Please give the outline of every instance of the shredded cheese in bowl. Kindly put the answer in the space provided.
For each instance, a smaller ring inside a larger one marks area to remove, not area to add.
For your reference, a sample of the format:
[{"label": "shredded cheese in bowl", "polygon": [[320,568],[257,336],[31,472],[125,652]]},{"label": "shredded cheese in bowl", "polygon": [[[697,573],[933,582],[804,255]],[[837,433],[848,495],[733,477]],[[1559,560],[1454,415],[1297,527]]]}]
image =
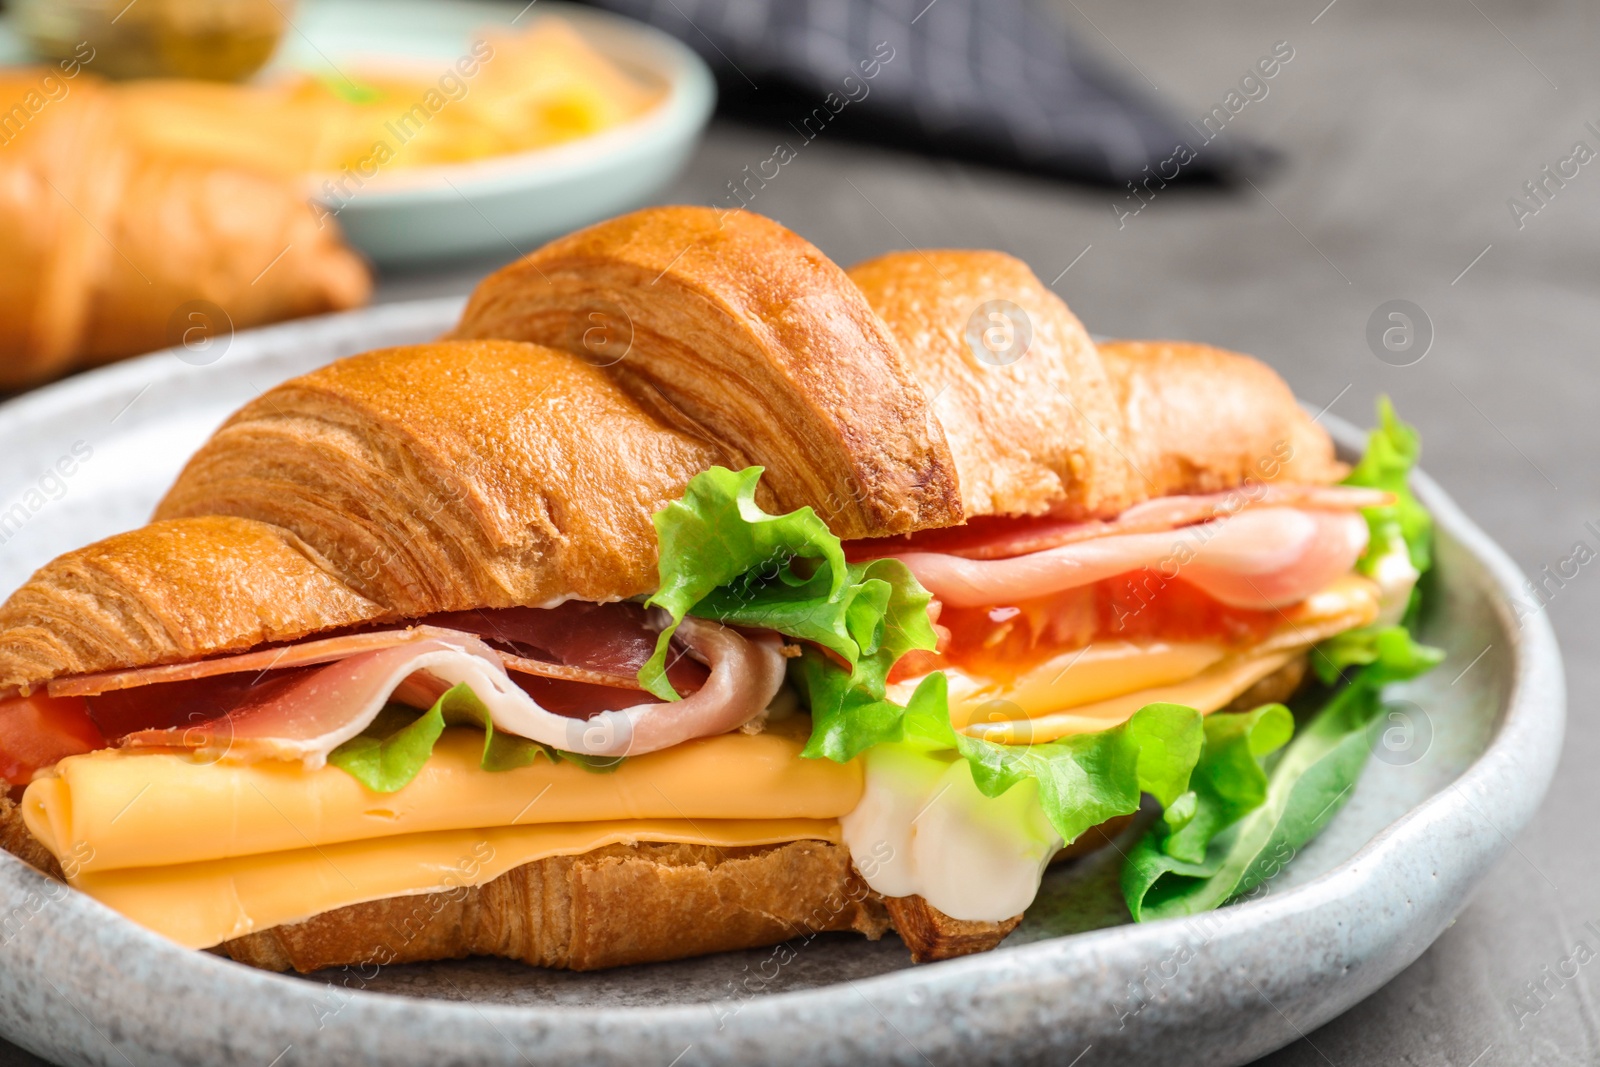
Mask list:
[{"label": "shredded cheese in bowl", "polygon": [[642,84],[601,53],[563,19],[547,16],[522,33],[487,33],[450,62],[408,61],[381,67],[351,64],[320,74],[293,72],[260,84],[234,85],[182,80],[156,80],[118,85],[123,128],[153,151],[292,174],[322,175],[351,171],[369,179],[381,171],[469,162],[567,143],[608,130],[646,113],[662,100],[663,90]]}]

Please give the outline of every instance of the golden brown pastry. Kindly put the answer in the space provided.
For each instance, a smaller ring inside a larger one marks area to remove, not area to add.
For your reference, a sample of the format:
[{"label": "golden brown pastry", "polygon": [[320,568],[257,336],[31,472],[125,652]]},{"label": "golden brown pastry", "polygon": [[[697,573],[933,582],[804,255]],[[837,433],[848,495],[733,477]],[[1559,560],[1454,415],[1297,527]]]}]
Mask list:
[{"label": "golden brown pastry", "polygon": [[1290,390],[1271,369],[1255,360],[1204,345],[1149,342],[1108,342],[1097,347],[1073,314],[1020,260],[995,251],[894,252],[855,266],[848,272],[895,335],[944,428],[959,473],[965,516],[1055,513],[1071,518],[1106,517],[1142,500],[1178,493],[1208,493],[1256,479],[1328,483],[1341,475],[1329,437],[1300,410]]},{"label": "golden brown pastry", "polygon": [[271,390],[236,413],[192,459],[155,512],[158,518],[227,514],[274,523],[315,546],[345,583],[400,617],[436,611],[543,603],[564,595],[597,601],[628,597],[654,589],[656,559],[651,513],[679,496],[689,477],[727,459],[721,447],[673,428],[622,390],[605,372],[564,353],[515,341],[441,342],[382,350],[342,360]]},{"label": "golden brown pastry", "polygon": [[1125,422],[1094,344],[1075,316],[1021,261],[998,252],[976,251],[895,252],[852,267],[849,275],[896,336],[925,392],[931,397],[960,475],[963,506],[966,516],[1060,513],[1078,516],[1113,514],[1146,495],[1127,461]]},{"label": "golden brown pastry", "polygon": [[1331,437],[1300,408],[1287,384],[1269,367],[1253,358],[1206,345],[1186,342],[1114,340],[1098,346],[1118,404],[1124,415],[1130,460],[1153,497],[1182,492],[1213,492],[1237,486],[1246,480],[1327,483],[1342,478],[1347,468],[1335,458]]},{"label": "golden brown pastry", "polygon": [[329,572],[327,561],[286,529],[247,519],[209,516],[153,523],[64,554],[42,568],[0,606],[0,688],[35,685],[50,678],[130,666],[183,661],[218,652],[235,651],[384,617],[387,610],[359,595]]},{"label": "golden brown pastry", "polygon": [[1000,922],[953,919],[936,909],[920,896],[885,898],[883,903],[888,913],[890,924],[910,950],[914,962],[921,963],[953,958],[993,949],[1022,922],[1022,914]]},{"label": "golden brown pastry", "polygon": [[890,926],[883,902],[858,878],[845,847],[821,841],[798,841],[778,845],[732,848],[670,844],[611,845],[579,856],[557,857],[526,864],[480,887],[359,904],[227,942],[222,946],[234,959],[268,969],[306,972],[336,966],[399,963],[490,954],[549,968],[590,970],[769,945],[822,932],[855,931],[877,941]]},{"label": "golden brown pastry", "polygon": [[[1327,481],[1339,476],[1330,441],[1299,409],[1283,381],[1259,362],[1199,345],[1177,347],[1160,360],[1117,345],[1100,351],[1065,304],[1014,257],[987,251],[896,252],[852,267],[847,283],[816,249],[776,224],[752,213],[666,206],[646,209],[558,240],[485,280],[474,293],[453,336],[526,339],[576,353],[606,368],[638,396],[658,393],[691,425],[728,446],[734,458],[786,471],[841,536],[863,536],[883,476],[867,454],[825,481],[827,442],[871,435],[914,465],[922,454],[932,471],[947,447],[959,480],[957,502],[930,476],[922,488],[924,503],[910,516],[870,525],[897,532],[952,523],[950,516],[1052,514],[1072,518],[1105,517],[1151,497],[1226,488],[1246,478]],[[907,370],[932,413],[931,432],[927,413],[880,402],[884,393],[908,394]],[[873,424],[863,416],[868,406],[900,422]],[[752,388],[727,390],[728,375]],[[1207,421],[1220,405],[1228,419]]]},{"label": "golden brown pastry", "polygon": [[833,262],[799,236],[760,215],[687,206],[644,209],[562,238],[489,277],[477,287],[453,336],[533,341],[577,354],[607,368],[637,394],[659,393],[691,425],[723,444],[736,464],[759,463],[772,473],[781,509],[811,504],[841,537],[872,536],[952,524],[961,516],[945,438],[897,345],[859,291]]},{"label": "golden brown pastry", "polygon": [[[0,76],[0,101],[37,99],[44,103],[0,143],[0,390],[30,385],[86,364],[99,363],[177,343],[189,329],[194,340],[285,318],[353,307],[367,300],[371,282],[364,264],[342,244],[331,220],[319,223],[298,184],[286,178],[137,151],[119,132],[115,96],[85,72],[69,82],[53,80],[53,97],[40,96],[45,71],[32,70]],[[221,308],[226,324],[207,308],[193,319],[179,309],[196,300]]]}]

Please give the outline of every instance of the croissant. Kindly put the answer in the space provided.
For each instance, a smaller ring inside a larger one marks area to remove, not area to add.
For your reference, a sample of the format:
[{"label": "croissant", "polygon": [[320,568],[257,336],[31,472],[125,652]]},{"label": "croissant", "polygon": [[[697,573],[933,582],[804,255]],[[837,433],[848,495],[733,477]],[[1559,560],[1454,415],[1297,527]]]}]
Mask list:
[{"label": "croissant", "polygon": [[452,337],[527,340],[572,353],[605,367],[635,395],[659,396],[691,426],[726,445],[734,462],[765,465],[779,486],[776,503],[785,510],[812,504],[841,537],[864,537],[952,524],[961,518],[947,443],[900,349],[855,285],[815,247],[767,218],[744,211],[723,215],[706,208],[672,207],[637,211],[558,240],[487,278],[474,292]]},{"label": "croissant", "polygon": [[[307,972],[358,962],[402,963],[490,954],[539,966],[583,971],[769,945],[822,932],[854,931],[878,940],[889,926],[885,904],[854,874],[846,848],[824,842],[798,841],[778,846],[727,848],[673,844],[609,846],[578,856],[555,857],[526,864],[485,885],[423,902],[409,896],[363,903],[224,943],[231,957],[265,969]],[[837,908],[818,907],[830,897],[842,902]],[[411,934],[397,943],[395,929]]]},{"label": "croissant", "polygon": [[[908,376],[934,410],[929,440],[944,446],[925,463],[926,492],[946,484],[953,465],[960,499],[906,528],[887,522],[870,531],[838,502],[881,483],[868,469],[841,470],[832,484],[814,483],[807,499],[782,499],[783,506],[813,503],[842,537],[876,536],[988,515],[1108,516],[1153,497],[1226,488],[1260,472],[1262,456],[1288,455],[1271,470],[1271,479],[1325,483],[1339,476],[1330,439],[1301,412],[1281,378],[1255,360],[1202,345],[1167,344],[1160,359],[1129,346],[1096,347],[1071,311],[1016,258],[987,251],[899,252],[863,263],[849,270],[850,287],[778,269],[779,232],[811,263],[822,254],[760,215],[681,207],[642,210],[557,241],[489,277],[475,290],[452,337],[523,339],[602,361],[631,391],[655,391],[713,436],[738,444],[738,459],[787,471],[822,462],[817,436],[855,441],[865,434],[890,442],[930,421],[876,402],[884,391],[906,391]],[[994,319],[1019,337],[1014,351],[998,355],[982,347]],[[779,310],[760,331],[743,329],[757,305]],[[877,410],[900,421],[873,425],[858,415]],[[796,410],[785,402],[796,395],[816,399]],[[751,385],[748,392],[728,389],[727,378]],[[774,383],[804,380],[799,394]]]},{"label": "croissant", "polygon": [[[1173,342],[1110,342],[1096,346],[1073,313],[1018,259],[994,251],[894,252],[851,267],[849,275],[900,342],[946,433],[959,476],[965,516],[1054,514],[1080,518],[1114,515],[1143,500],[1183,493],[1206,493],[1238,485],[1247,478],[1324,484],[1341,476],[1328,436],[1300,410],[1287,386],[1270,368],[1250,358],[1203,345]],[[1011,339],[1009,350],[991,351],[985,334],[994,329]],[[1262,471],[1263,456],[1278,460]]]},{"label": "croissant", "polygon": [[[650,518],[706,469],[762,464],[761,501],[770,512],[810,506],[843,538],[886,539],[1002,516],[1110,517],[1151,498],[1228,489],[1252,478],[1321,484],[1340,475],[1330,442],[1271,371],[1245,357],[1195,344],[1120,342],[1096,346],[1067,307],[1020,262],[993,252],[898,253],[842,271],[807,242],[758,215],[660,207],[610,221],[557,241],[484,281],[448,340],[355,355],[273,388],[232,416],[189,462],[147,526],[59,556],[0,606],[0,687],[30,691],[57,679],[199,660],[306,637],[454,612],[627,600],[657,588],[657,536]],[[596,967],[764,944],[821,929],[854,929],[875,937],[892,923],[922,960],[993,947],[1018,920],[955,919],[917,895],[866,891],[837,843],[776,843],[718,856],[642,840],[574,858],[538,859],[466,893],[436,894],[404,960],[495,953],[551,966]],[[227,940],[225,951],[263,967],[307,969],[373,959],[396,904],[380,898]],[[971,338],[994,325],[985,307],[1026,325],[1016,354]]]},{"label": "croissant", "polygon": [[723,460],[716,447],[671,428],[636,403],[599,369],[538,346],[503,342],[460,342],[381,350],[331,365],[271,390],[233,416],[191,460],[147,526],[57,558],[0,607],[5,647],[0,685],[32,685],[56,676],[186,660],[350,625],[454,610],[545,603],[568,595],[598,602],[628,597],[653,588],[654,534],[648,516],[681,493],[690,476]]},{"label": "croissant", "polygon": [[20,101],[6,116],[0,146],[0,390],[29,386],[67,371],[170,345],[215,343],[230,330],[358,305],[368,298],[371,283],[365,264],[341,244],[336,226],[320,222],[290,178],[136,150],[119,132],[116,96],[85,72],[64,81],[51,72],[29,71],[0,75],[0,101]]}]

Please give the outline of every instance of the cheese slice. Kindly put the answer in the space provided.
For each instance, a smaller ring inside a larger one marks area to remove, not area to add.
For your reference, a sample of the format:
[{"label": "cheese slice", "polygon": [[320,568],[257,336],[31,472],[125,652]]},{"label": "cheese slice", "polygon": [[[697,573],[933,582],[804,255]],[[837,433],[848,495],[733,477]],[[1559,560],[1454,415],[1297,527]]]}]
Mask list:
[{"label": "cheese slice", "polygon": [[83,873],[171,865],[437,831],[559,823],[651,819],[705,820],[834,819],[854,808],[863,791],[859,764],[799,758],[805,732],[797,727],[753,736],[737,733],[696,740],[626,761],[614,770],[600,774],[571,763],[542,760],[508,772],[481,770],[482,732],[469,729],[448,729],[417,778],[397,793],[375,794],[336,766],[307,772],[299,762],[206,763],[175,754],[107,750],[61,760],[52,776],[30,783],[21,805],[28,828],[51,852]]},{"label": "cheese slice", "polygon": [[1136,691],[1034,717],[971,722],[962,732],[993,742],[1009,744],[1043,743],[1074,734],[1103,731],[1119,725],[1150,703],[1178,703],[1208,714],[1223,708],[1251,686],[1286,665],[1298,652],[1284,652],[1226,658],[1192,677],[1172,684],[1143,688]]},{"label": "cheese slice", "polygon": [[1103,641],[1055,656],[1010,680],[998,681],[957,668],[947,668],[952,722],[959,729],[1026,716],[1030,717],[1093,703],[1124,694],[1165,686],[1190,679],[1227,657],[1229,651],[1220,644],[1208,642],[1158,642]]},{"label": "cheese slice", "polygon": [[[1164,702],[1188,705],[1206,714],[1219,709],[1321,639],[1374,621],[1380,610],[1380,589],[1373,581],[1351,573],[1282,613],[1281,623],[1259,644],[1239,652],[1218,643],[1101,641],[1048,659],[1013,679],[998,680],[947,667],[952,724],[967,734],[1003,744],[1045,743],[1072,734],[1101,731],[1119,725],[1147,703]],[[889,695],[904,703],[919,678],[897,683]]]},{"label": "cheese slice", "polygon": [[[554,856],[582,854],[613,843],[676,842],[727,847],[766,845],[806,839],[840,842],[839,824],[833,820],[684,820],[658,819],[551,824],[472,830],[447,830],[186,864],[78,874],[69,883],[128,918],[189,948],[206,948],[256,931],[302,920],[328,910],[390,897],[457,891],[484,884],[523,864]],[[433,903],[419,899],[418,929]],[[394,932],[402,938],[412,932],[403,921]]]}]

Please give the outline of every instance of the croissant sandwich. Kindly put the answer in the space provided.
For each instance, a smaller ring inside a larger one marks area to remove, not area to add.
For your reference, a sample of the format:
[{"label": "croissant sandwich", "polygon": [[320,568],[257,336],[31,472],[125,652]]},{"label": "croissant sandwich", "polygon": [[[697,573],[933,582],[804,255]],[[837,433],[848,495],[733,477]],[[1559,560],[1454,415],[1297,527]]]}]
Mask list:
[{"label": "croissant sandwich", "polygon": [[1387,407],[1366,458],[1348,468],[1273,371],[1246,357],[1193,343],[1093,341],[1067,307],[1019,261],[991,251],[897,252],[843,271],[800,237],[757,215],[679,207],[644,210],[560,239],[482,282],[448,339],[346,358],[272,389],[234,414],[191,459],[147,526],[59,556],[0,607],[0,770],[14,788],[0,804],[0,843],[109,907],[180,943],[280,971],[497,954],[545,967],[590,969],[790,942],[826,932],[898,933],[919,962],[993,948],[1022,921],[1051,862],[1122,836],[1122,888],[1132,918],[1198,912],[1249,891],[1332,816],[1365,761],[1382,685],[1427,669],[1438,655],[1410,638],[1429,555],[1429,519],[1405,486],[1417,438]]}]

